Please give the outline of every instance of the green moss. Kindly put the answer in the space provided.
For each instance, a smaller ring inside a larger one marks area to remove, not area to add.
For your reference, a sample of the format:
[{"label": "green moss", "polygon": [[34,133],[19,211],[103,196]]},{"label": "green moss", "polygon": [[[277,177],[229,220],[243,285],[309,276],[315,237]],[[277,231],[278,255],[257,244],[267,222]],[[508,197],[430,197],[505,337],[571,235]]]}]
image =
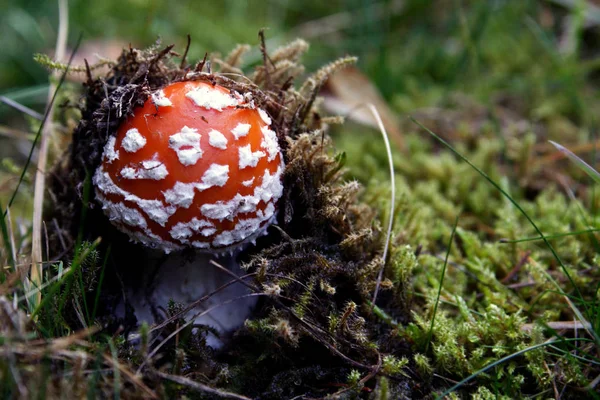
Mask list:
[{"label": "green moss", "polygon": [[391,355],[388,355],[383,358],[382,365],[382,372],[386,375],[406,375],[406,373],[402,370],[407,367],[409,363],[409,359],[402,357],[404,358],[399,359]]},{"label": "green moss", "polygon": [[[574,315],[564,295],[573,294],[576,305],[585,311],[596,296],[594,283],[600,279],[596,266],[597,238],[591,234],[564,235],[550,240],[565,266],[563,270],[548,247],[540,240],[516,241],[538,236],[532,226],[514,206],[472,168],[422,135],[410,132],[406,137],[409,156],[399,153],[394,154],[398,200],[393,239],[394,243],[386,276],[392,286],[385,293],[392,294],[385,309],[389,314],[404,307],[412,308],[412,321],[399,329],[399,334],[410,339],[419,355],[413,356],[414,369],[426,377],[433,372],[460,380],[513,353],[548,340],[555,332],[543,330],[543,323],[573,319]],[[597,219],[589,208],[589,197],[570,198],[549,178],[540,186],[541,170],[528,166],[536,137],[529,132],[520,137],[508,135],[507,140],[481,132],[474,135],[467,125],[458,125],[453,134],[459,137],[471,137],[469,146],[456,140],[457,149],[509,193],[547,236],[585,230]],[[477,376],[478,389],[472,393],[473,398],[495,398],[499,393],[511,396],[545,390],[556,378],[567,385],[583,385],[582,362],[568,357],[563,345],[553,355],[541,349],[526,353],[527,363],[517,359],[505,362]],[[365,198],[385,213],[389,199],[384,152],[380,142],[364,136],[338,136],[335,141],[347,154],[351,175],[367,184]],[[444,280],[440,280],[447,245],[454,220],[458,215],[459,221]],[[441,284],[441,296],[429,347],[427,342],[437,293]],[[584,298],[579,298],[565,275],[566,270]],[[559,365],[564,374],[560,379],[547,365]],[[583,352],[593,357],[598,347],[593,346]],[[524,329],[525,324],[540,324],[542,328]],[[569,169],[576,176],[582,177],[580,172]],[[535,377],[535,385],[528,377]]]},{"label": "green moss", "polygon": [[416,369],[420,375],[424,378],[429,378],[434,370],[428,357],[420,353],[415,353],[413,357]]}]

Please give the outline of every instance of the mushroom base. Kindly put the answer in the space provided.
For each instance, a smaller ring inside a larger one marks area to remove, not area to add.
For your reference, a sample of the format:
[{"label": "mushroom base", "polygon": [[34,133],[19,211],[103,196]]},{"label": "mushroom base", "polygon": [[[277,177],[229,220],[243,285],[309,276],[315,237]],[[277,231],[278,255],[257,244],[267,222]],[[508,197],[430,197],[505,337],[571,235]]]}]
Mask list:
[{"label": "mushroom base", "polygon": [[[146,322],[151,325],[161,323],[169,317],[168,312],[172,303],[186,308],[194,304],[198,304],[180,317],[194,325],[203,325],[210,328],[206,337],[206,344],[214,348],[221,348],[227,341],[227,337],[236,329],[240,327],[249,316],[257,301],[257,297],[251,295],[251,290],[235,279],[232,274],[240,277],[244,274],[233,256],[219,258],[203,253],[195,252],[191,254],[178,252],[165,257],[157,252],[156,257],[148,261],[155,266],[141,277],[139,286],[126,286],[124,300],[132,309],[139,324]],[[125,318],[126,303],[122,302],[117,306],[116,315]],[[220,265],[229,270],[231,274],[211,264],[210,260],[215,260]]]}]

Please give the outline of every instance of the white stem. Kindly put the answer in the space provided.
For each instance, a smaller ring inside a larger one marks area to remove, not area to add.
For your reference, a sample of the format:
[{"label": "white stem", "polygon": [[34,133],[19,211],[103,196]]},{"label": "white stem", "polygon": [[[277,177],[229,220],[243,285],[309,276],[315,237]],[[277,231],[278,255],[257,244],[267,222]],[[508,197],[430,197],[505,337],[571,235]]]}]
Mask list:
[{"label": "white stem", "polygon": [[[152,325],[165,317],[164,315],[156,315],[157,311],[161,314],[160,308],[167,310],[168,304],[171,300],[181,304],[185,307],[207,295],[216,292],[182,317],[187,320],[196,314],[200,315],[192,321],[193,323],[211,326],[224,335],[241,326],[250,314],[257,301],[257,297],[250,297],[234,302],[227,301],[252,292],[241,283],[236,282],[219,291],[215,292],[219,288],[233,280],[229,274],[211,265],[210,261],[214,256],[200,253],[196,253],[192,256],[188,253],[178,252],[166,256],[166,260],[156,267],[152,273],[140,278],[137,288],[130,288],[127,294],[127,299],[134,310],[139,323],[145,321]],[[217,260],[237,276],[244,274],[234,257],[222,257]],[[223,346],[224,340],[209,333],[207,337],[207,345],[217,348]],[[212,310],[207,313],[198,313],[209,308]]]}]

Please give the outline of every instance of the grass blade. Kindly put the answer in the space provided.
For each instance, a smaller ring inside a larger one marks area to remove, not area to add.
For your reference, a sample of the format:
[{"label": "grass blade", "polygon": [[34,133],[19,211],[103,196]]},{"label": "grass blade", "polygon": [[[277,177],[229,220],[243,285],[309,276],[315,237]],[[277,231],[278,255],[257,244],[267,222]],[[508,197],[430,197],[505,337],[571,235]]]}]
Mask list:
[{"label": "grass blade", "polygon": [[[49,293],[44,297],[40,303],[32,313],[31,318],[35,318],[47,303],[60,288],[63,283],[66,285],[65,292],[69,292],[72,286],[75,277],[73,276],[82,266],[83,262],[93,250],[95,250],[100,243],[101,239],[99,237],[80,253],[76,250],[71,266],[62,274],[63,279],[51,287]],[[67,298],[64,296],[59,299],[58,309],[61,313]]]},{"label": "grass blade", "polygon": [[366,106],[371,112],[376,120],[384,141],[389,165],[391,193],[388,225],[386,235],[386,239],[382,256],[382,265],[377,277],[376,285],[372,300],[373,305],[375,305],[382,280],[390,244],[394,220],[395,200],[396,191],[395,178],[395,174],[392,151],[387,132],[377,109],[373,104],[366,104]]},{"label": "grass blade", "polygon": [[428,351],[431,340],[433,333],[434,324],[443,285],[445,274],[448,262],[449,256],[456,231],[460,215],[457,215],[455,222],[453,226],[446,253],[443,266],[437,295],[430,326],[428,334],[425,352]]},{"label": "grass blade", "polygon": [[108,261],[111,251],[111,244],[109,244],[102,264],[100,276],[98,280],[98,284],[96,289],[96,293],[93,306],[92,315],[92,319],[90,322],[91,324],[95,320],[100,299],[101,292],[103,281],[105,276],[105,272]]},{"label": "grass blade", "polygon": [[[14,272],[16,269],[15,261],[13,257],[13,252],[14,250],[12,246],[12,242],[10,239],[9,231],[7,223],[7,215],[3,215],[0,221],[0,226],[4,243],[4,249],[8,256],[9,264]],[[4,274],[2,270],[0,277],[0,281],[4,281]],[[0,203],[0,209],[4,208]]]},{"label": "grass blade", "polygon": [[596,183],[600,183],[600,173],[582,159],[572,152],[565,147],[553,141],[548,141],[568,158],[578,166],[592,178]]},{"label": "grass blade", "polygon": [[[553,234],[546,235],[546,239],[553,239],[571,236],[581,235],[584,234],[600,232],[600,228],[592,228],[588,229],[577,231],[563,233]],[[498,243],[509,244],[520,243],[525,242],[542,240],[543,238],[539,236],[533,237],[511,240],[512,239],[500,239]]]}]

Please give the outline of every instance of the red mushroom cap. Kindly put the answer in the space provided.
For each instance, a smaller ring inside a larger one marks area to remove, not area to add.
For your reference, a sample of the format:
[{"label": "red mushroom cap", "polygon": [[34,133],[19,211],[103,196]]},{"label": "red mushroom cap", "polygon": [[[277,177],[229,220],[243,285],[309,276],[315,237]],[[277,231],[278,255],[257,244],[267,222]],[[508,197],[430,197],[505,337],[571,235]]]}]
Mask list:
[{"label": "red mushroom cap", "polygon": [[168,252],[185,247],[192,247],[209,251],[221,251],[237,246],[254,238],[265,231],[267,226],[275,219],[277,203],[282,194],[281,175],[283,171],[283,160],[276,134],[270,127],[272,121],[263,110],[255,108],[248,98],[220,86],[198,81],[188,81],[171,84],[156,92],[119,127],[116,136],[110,137],[104,149],[102,161],[93,178],[97,198],[111,222],[134,241]]}]

